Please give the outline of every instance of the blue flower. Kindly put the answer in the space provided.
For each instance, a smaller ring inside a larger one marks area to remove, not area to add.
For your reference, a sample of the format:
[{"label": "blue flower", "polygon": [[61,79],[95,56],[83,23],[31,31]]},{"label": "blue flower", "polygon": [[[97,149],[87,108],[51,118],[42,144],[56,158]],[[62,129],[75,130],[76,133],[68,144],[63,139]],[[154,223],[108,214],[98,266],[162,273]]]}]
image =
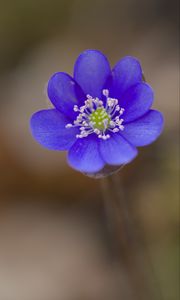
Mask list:
[{"label": "blue flower", "polygon": [[130,56],[125,57],[118,61],[114,68],[111,70],[108,60],[102,53],[96,50],[88,50],[81,53],[75,64],[74,71],[74,77],[62,72],[55,73],[50,79],[48,85],[48,95],[54,107],[36,112],[31,119],[31,126],[32,134],[37,141],[43,146],[52,150],[68,150],[68,162],[73,168],[82,172],[93,174],[103,169],[105,165],[117,166],[131,162],[138,155],[137,147],[147,145],[155,141],[162,131],[163,125],[163,117],[161,113],[155,110],[150,109],[153,102],[153,91],[151,87],[143,81],[142,69],[138,60]]}]

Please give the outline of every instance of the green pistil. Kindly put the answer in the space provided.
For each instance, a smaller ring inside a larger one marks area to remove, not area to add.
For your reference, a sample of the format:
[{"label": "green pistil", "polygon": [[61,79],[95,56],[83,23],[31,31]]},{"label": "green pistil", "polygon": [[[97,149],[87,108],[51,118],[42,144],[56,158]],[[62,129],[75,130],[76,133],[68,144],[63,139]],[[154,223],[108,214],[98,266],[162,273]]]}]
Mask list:
[{"label": "green pistil", "polygon": [[92,113],[91,114],[89,117],[90,122],[94,123],[93,126],[94,129],[102,130],[103,131],[108,128],[109,125],[111,120],[110,116],[109,116],[104,107],[100,108],[98,108]]}]

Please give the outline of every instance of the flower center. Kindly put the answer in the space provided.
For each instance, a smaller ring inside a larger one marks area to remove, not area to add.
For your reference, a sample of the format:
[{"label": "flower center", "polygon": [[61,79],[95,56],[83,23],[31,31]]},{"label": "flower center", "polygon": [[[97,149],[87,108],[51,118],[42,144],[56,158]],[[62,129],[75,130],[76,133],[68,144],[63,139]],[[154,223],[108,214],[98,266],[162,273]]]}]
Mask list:
[{"label": "flower center", "polygon": [[74,111],[79,113],[76,119],[72,124],[67,124],[65,128],[79,127],[80,133],[75,136],[78,138],[82,138],[86,137],[90,134],[94,133],[100,138],[104,140],[109,139],[111,135],[110,134],[111,132],[115,133],[120,131],[124,129],[124,125],[122,125],[123,121],[124,121],[121,117],[125,109],[119,106],[117,99],[111,98],[109,96],[109,90],[103,90],[102,92],[106,99],[104,102],[98,98],[94,98],[88,94],[86,99],[84,105],[79,108],[76,104],[74,107]]},{"label": "flower center", "polygon": [[101,131],[101,130],[103,131],[107,129],[111,120],[110,116],[109,116],[104,107],[98,107],[95,111],[90,114],[89,119],[92,124],[93,124],[94,130],[95,128],[97,129]]}]

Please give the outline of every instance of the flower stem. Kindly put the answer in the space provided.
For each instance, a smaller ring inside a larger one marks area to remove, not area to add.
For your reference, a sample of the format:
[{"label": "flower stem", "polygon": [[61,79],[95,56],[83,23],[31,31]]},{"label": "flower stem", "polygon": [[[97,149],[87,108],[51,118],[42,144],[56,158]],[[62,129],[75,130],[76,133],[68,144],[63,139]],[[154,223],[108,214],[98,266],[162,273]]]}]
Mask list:
[{"label": "flower stem", "polygon": [[110,236],[113,243],[113,248],[120,264],[126,271],[126,275],[128,278],[128,283],[131,288],[133,296],[133,300],[149,300],[162,299],[161,295],[155,287],[154,281],[152,284],[153,276],[149,277],[150,273],[151,265],[147,258],[145,258],[145,250],[142,241],[137,234],[137,228],[135,228],[132,215],[128,206],[128,202],[124,199],[123,192],[121,186],[120,177],[118,173],[111,176],[107,177],[101,179],[101,185],[104,201],[106,212],[107,223]]}]

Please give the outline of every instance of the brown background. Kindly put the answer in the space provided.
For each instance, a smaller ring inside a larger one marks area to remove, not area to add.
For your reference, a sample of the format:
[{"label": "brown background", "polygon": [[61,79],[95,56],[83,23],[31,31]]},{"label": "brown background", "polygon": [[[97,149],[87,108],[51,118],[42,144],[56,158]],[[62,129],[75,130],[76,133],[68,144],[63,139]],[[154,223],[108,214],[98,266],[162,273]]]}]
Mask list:
[{"label": "brown background", "polygon": [[124,55],[133,55],[140,59],[148,82],[153,86],[156,95],[154,107],[162,111],[165,117],[165,129],[159,140],[149,147],[141,149],[137,159],[121,171],[124,192],[124,196],[129,204],[134,217],[144,233],[157,281],[165,300],[175,300],[179,298],[178,241],[179,211],[178,197],[179,157],[178,125],[179,121],[178,108],[179,63],[178,58],[178,6],[176,1],[156,0],[149,1],[137,0],[94,0],[88,1],[74,0],[5,0],[0,0],[0,161],[0,299],[5,300],[87,300],[91,299],[104,300],[128,299],[126,279],[122,271],[113,262],[108,243],[99,182],[89,178],[70,169],[66,162],[65,153],[49,151],[40,147],[33,139],[29,131],[29,118],[34,111],[48,107],[49,103],[46,94],[46,83],[53,72],[60,71],[72,73],[74,61],[81,51],[91,48],[103,51],[108,57],[112,65]]}]

